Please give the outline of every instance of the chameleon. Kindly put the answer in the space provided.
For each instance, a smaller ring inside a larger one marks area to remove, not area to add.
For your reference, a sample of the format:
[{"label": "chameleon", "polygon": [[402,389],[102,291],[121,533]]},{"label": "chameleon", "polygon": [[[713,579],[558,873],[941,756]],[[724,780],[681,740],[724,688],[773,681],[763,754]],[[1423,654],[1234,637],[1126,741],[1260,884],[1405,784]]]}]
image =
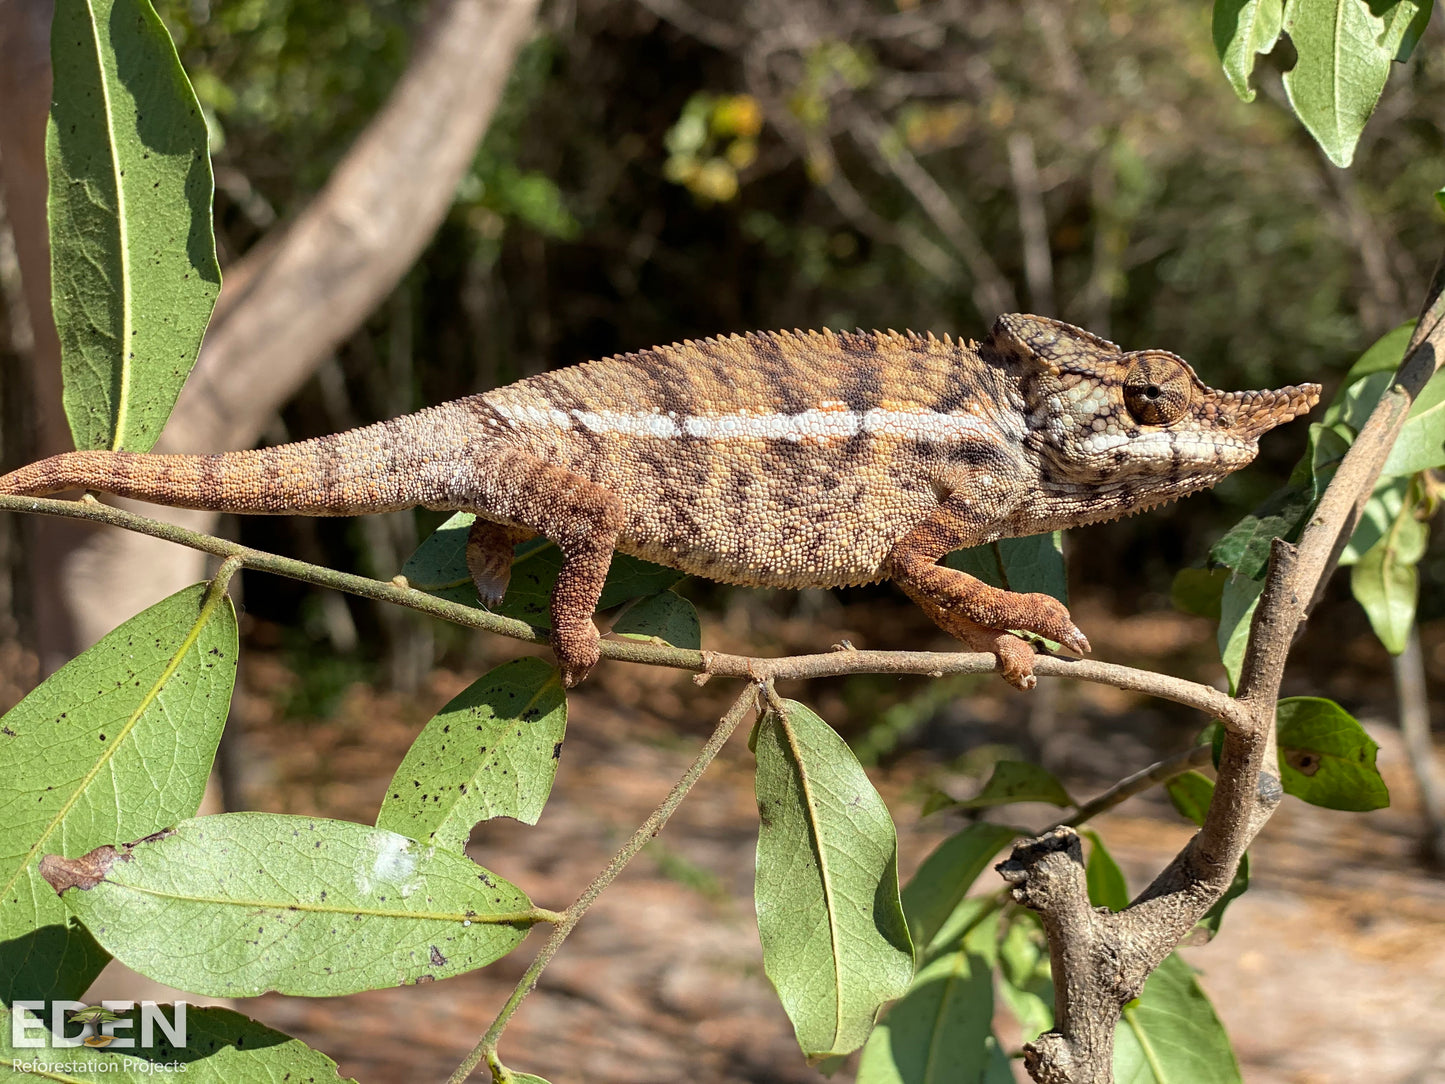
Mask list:
[{"label": "chameleon", "polygon": [[1037,315],[1005,314],[982,341],[909,332],[779,331],[690,340],[546,372],[493,390],[343,433],[266,448],[202,455],[73,450],[0,476],[0,493],[39,496],[80,488],[177,507],[255,514],[352,515],[415,507],[474,512],[465,556],[481,602],[495,606],[506,592],[514,546],[539,534],[557,545],[563,558],[550,602],[550,641],[568,688],[583,680],[599,659],[599,632],[592,618],[615,550],[720,582],[777,588],[838,587],[892,580],[942,629],[975,651],[992,652],[1005,679],[1022,690],[1034,686],[1034,647],[1016,633],[1034,633],[1082,655],[1091,647],[1064,604],[1049,595],[1002,590],[938,562],[960,548],[1123,517],[1211,486],[1256,457],[1260,435],[1311,410],[1320,396],[1318,384],[1226,393],[1206,387],[1182,358],[1157,348],[1131,352],[1080,328]]}]

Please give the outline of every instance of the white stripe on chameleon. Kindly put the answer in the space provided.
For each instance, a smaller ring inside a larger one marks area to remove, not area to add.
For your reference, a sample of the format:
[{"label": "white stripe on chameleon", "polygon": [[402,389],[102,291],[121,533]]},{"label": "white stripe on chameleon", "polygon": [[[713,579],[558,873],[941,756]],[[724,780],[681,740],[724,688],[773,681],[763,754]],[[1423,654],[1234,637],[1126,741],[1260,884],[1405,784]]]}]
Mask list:
[{"label": "white stripe on chameleon", "polygon": [[681,430],[670,416],[659,413],[637,413],[573,410],[572,414],[583,427],[594,433],[618,433],[626,435],[670,439],[681,435]]},{"label": "white stripe on chameleon", "polygon": [[859,415],[854,411],[813,409],[797,414],[730,414],[707,416],[690,416],[685,419],[684,430],[688,435],[698,439],[759,438],[763,439],[812,440],[846,439],[857,434],[860,428]]},{"label": "white stripe on chameleon", "polygon": [[1130,458],[1137,461],[1147,459],[1171,459],[1177,447],[1185,463],[1213,460],[1220,448],[1245,449],[1246,443],[1236,439],[1220,437],[1210,440],[1188,431],[1154,431],[1137,432],[1133,434],[1115,433],[1091,433],[1079,443],[1084,452],[1094,454],[1104,453],[1128,445]]},{"label": "white stripe on chameleon", "polygon": [[499,414],[516,424],[571,429],[572,419],[589,431],[669,440],[685,435],[700,440],[753,439],[828,441],[853,437],[859,433],[948,444],[969,439],[988,439],[996,434],[988,422],[974,415],[875,408],[863,413],[841,409],[812,409],[796,414],[730,414],[685,416],[680,425],[671,414],[573,410],[570,416],[562,411],[531,406],[497,406]]},{"label": "white stripe on chameleon", "polygon": [[732,438],[824,441],[850,438],[860,433],[934,442],[949,443],[970,439],[988,439],[993,433],[989,425],[975,416],[926,411],[904,411],[875,408],[861,414],[855,411],[815,409],[796,414],[741,414],[690,416],[684,420],[683,429],[689,436],[699,439],[727,439]]},{"label": "white stripe on chameleon", "polygon": [[566,430],[571,428],[571,421],[566,412],[553,408],[545,408],[526,404],[516,405],[492,404],[493,409],[511,423],[535,427],[549,427]]},{"label": "white stripe on chameleon", "polygon": [[867,412],[863,418],[863,431],[910,439],[939,442],[954,442],[974,438],[988,439],[996,435],[996,430],[987,422],[977,416],[925,411],[914,412],[885,410],[876,408]]}]

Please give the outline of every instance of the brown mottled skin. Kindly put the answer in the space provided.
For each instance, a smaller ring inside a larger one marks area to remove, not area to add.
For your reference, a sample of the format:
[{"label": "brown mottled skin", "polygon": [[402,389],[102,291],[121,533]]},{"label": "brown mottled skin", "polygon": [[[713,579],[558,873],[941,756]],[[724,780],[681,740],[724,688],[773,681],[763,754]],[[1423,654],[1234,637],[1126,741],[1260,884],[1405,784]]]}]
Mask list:
[{"label": "brown mottled skin", "polygon": [[1031,647],[1005,630],[1031,631],[1084,653],[1089,645],[1061,603],[1049,596],[1002,591],[936,562],[950,551],[999,539],[1117,518],[1210,486],[1255,458],[1259,435],[1310,410],[1320,393],[1313,384],[1272,391],[1223,393],[1205,387],[1183,360],[1157,349],[1129,353],[1080,329],[1041,317],[1005,314],[982,343],[887,332],[779,332],[688,342],[575,366],[351,432],[267,449],[197,456],[85,451],[57,455],[0,478],[0,493],[36,495],[83,488],[175,506],[243,513],[349,515],[417,506],[475,511],[467,560],[483,602],[496,603],[506,590],[513,545],[540,533],[557,544],[565,557],[552,599],[552,642],[569,686],[581,680],[600,657],[592,616],[614,549],[723,582],[791,588],[843,586],[893,579],[944,629],[974,649],[997,653],[1005,678],[1023,689],[1033,684]]}]

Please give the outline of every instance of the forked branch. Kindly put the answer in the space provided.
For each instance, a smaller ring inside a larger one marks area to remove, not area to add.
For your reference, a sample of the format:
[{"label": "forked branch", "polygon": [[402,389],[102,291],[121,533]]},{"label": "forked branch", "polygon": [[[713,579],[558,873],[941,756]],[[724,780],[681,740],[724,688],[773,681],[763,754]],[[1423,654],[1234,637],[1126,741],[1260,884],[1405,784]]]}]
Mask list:
[{"label": "forked branch", "polygon": [[1445,359],[1445,262],[1434,273],[1418,326],[1391,388],[1383,395],[1341,464],[1296,545],[1275,540],[1236,695],[1229,710],[1216,712],[1227,724],[1213,797],[1203,827],[1127,909],[1111,916],[1090,908],[1077,835],[1066,826],[1019,845],[999,868],[1018,901],[1040,912],[1049,938],[1056,993],[1056,1027],[1025,1048],[1027,1069],[1038,1084],[1108,1084],[1112,1079],[1113,1037],[1125,1002],[1137,995],[1148,977],[1228,889],[1241,857],[1282,799],[1275,740],[1276,705],[1290,647],[1349,538],[1415,399]]}]

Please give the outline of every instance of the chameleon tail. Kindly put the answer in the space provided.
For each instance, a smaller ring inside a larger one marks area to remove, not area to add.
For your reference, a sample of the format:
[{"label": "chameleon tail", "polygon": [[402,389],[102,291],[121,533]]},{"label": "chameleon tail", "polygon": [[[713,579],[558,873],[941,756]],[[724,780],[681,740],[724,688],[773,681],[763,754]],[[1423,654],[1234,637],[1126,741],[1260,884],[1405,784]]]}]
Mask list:
[{"label": "chameleon tail", "polygon": [[0,477],[0,494],[42,496],[69,490],[91,490],[168,506],[252,514],[348,515],[391,510],[423,504],[447,505],[451,500],[448,465],[467,460],[458,434],[468,428],[442,406],[336,435],[262,449],[198,455],[132,453],[120,451],[76,451],[53,456]]}]

